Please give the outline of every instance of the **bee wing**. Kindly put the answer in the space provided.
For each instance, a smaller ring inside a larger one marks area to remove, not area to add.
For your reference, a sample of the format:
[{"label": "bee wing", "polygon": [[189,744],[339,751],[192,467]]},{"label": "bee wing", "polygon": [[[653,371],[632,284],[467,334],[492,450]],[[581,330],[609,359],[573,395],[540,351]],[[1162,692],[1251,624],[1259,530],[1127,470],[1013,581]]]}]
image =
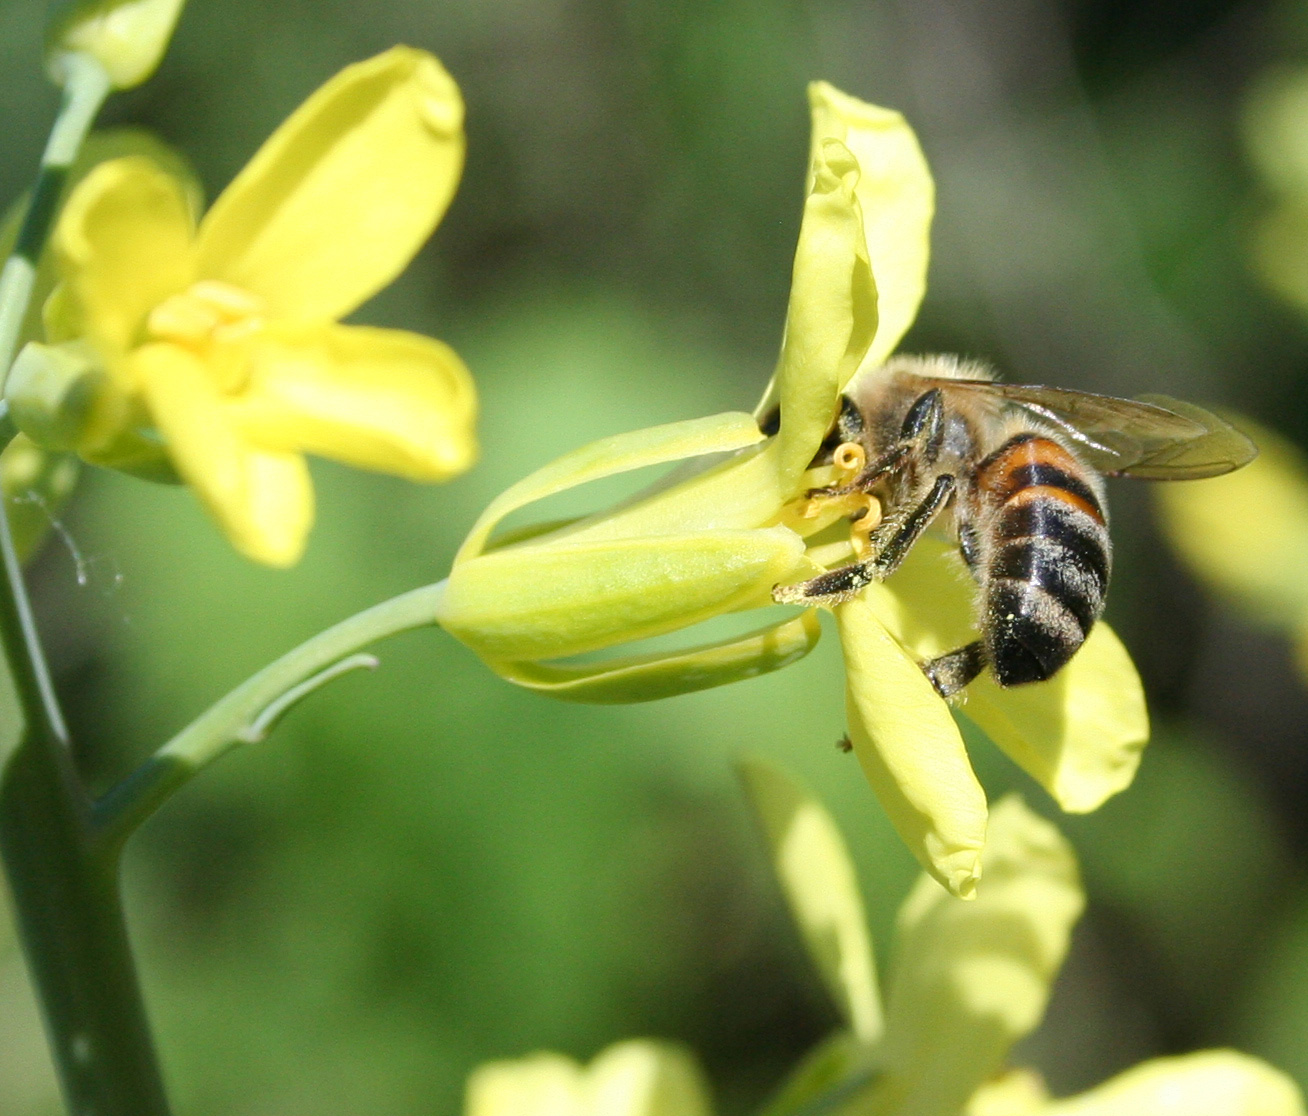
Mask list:
[{"label": "bee wing", "polygon": [[999,398],[1061,428],[1073,441],[1086,462],[1103,474],[1148,479],[1200,479],[1229,473],[1251,461],[1257,454],[1255,443],[1224,420],[1198,406],[1161,395],[1127,399],[1041,385],[1020,385],[941,378],[932,382],[947,390],[960,389]]}]

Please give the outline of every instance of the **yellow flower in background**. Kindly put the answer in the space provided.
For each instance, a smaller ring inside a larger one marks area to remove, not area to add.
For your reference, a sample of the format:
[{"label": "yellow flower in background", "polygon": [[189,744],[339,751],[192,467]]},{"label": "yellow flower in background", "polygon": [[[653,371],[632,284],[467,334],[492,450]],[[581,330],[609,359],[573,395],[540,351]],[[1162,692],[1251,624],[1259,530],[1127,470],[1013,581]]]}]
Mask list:
[{"label": "yellow flower in background", "polygon": [[1241,419],[1240,424],[1259,446],[1259,457],[1245,470],[1214,480],[1197,489],[1190,486],[1159,486],[1156,492],[1162,525],[1174,549],[1200,581],[1264,628],[1287,634],[1296,644],[1301,671],[1308,677],[1308,460],[1299,449],[1281,437]]},{"label": "yellow flower in background", "polygon": [[[162,445],[180,477],[193,487],[240,552],[270,565],[289,566],[301,555],[313,516],[313,494],[304,453],[422,481],[443,480],[467,468],[474,458],[474,393],[467,369],[447,345],[409,332],[337,324],[400,273],[440,220],[457,186],[464,155],[462,100],[453,81],[432,55],[399,47],[345,69],[310,97],[269,139],[198,224],[188,184],[147,158],[125,158],[100,164],[75,188],[54,234],[62,282],[46,305],[47,345],[27,347],[6,394],[78,396],[73,445],[88,462],[133,468]],[[23,398],[14,398],[15,417],[23,424]]]},{"label": "yellow flower in background", "polygon": [[693,1057],[679,1046],[647,1040],[633,1040],[610,1046],[585,1067],[559,1054],[540,1053],[518,1060],[494,1062],[479,1067],[468,1080],[464,1116],[710,1116],[712,1110],[703,1078]]},{"label": "yellow flower in background", "polygon": [[[813,609],[737,638],[676,651],[579,662],[557,661],[682,629],[723,614],[771,606],[773,586],[802,581],[852,558],[848,507],[807,516],[808,489],[832,482],[835,467],[809,468],[837,416],[841,391],[858,370],[883,365],[913,320],[925,290],[935,187],[916,138],[901,116],[818,83],[811,87],[810,169],[777,374],[756,416],[780,406],[780,428],[768,438],[751,415],[730,413],[607,438],[567,454],[510,488],[489,506],[456,556],[439,621],[506,679],[561,699],[594,702],[645,701],[748,678],[792,664],[815,645],[820,630]],[[850,736],[871,785],[915,856],[952,892],[967,896],[975,889],[988,816],[985,795],[970,766],[955,715],[921,671],[919,661],[971,641],[973,591],[956,559],[941,558],[941,544],[924,539],[895,577],[834,609],[845,655]],[[1002,691],[987,679],[973,683],[962,711],[1071,812],[1091,810],[1130,783],[1149,733],[1142,688],[1128,654],[1102,621],[1072,663],[1051,682]],[[678,472],[645,496],[576,522],[492,538],[503,519],[534,502],[593,480],[653,465],[696,458],[689,476]]]},{"label": "yellow flower in background", "polygon": [[1251,252],[1255,269],[1269,288],[1302,311],[1308,311],[1308,68],[1275,67],[1262,74],[1248,95],[1244,117],[1246,145],[1272,202],[1254,222]]},{"label": "yellow flower in background", "polygon": [[1038,1026],[1084,903],[1075,855],[1056,829],[1012,795],[995,806],[984,856],[985,876],[974,903],[959,903],[923,874],[899,911],[894,957],[883,1003],[854,869],[837,827],[820,802],[778,767],[753,759],[742,765],[743,780],[764,829],[779,882],[807,949],[835,1002],[844,1027],[804,1060],[766,1109],[767,1116],[793,1116],[814,1110],[845,1116],[1191,1116],[1303,1116],[1303,1099],[1291,1079],[1258,1059],[1224,1049],[1150,1060],[1079,1096],[1051,1100],[1037,1074],[1005,1065],[1012,1045]]}]

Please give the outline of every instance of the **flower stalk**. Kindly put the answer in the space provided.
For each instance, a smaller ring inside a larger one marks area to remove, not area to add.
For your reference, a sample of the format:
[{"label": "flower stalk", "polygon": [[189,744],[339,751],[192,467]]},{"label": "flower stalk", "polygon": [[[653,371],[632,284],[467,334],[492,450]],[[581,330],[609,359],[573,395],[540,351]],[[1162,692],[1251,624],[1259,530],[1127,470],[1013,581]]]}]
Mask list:
[{"label": "flower stalk", "polygon": [[[111,1116],[166,1116],[169,1110],[137,979],[120,898],[119,848],[93,840],[89,799],[74,767],[67,733],[39,642],[10,528],[0,501],[0,547],[5,575],[0,580],[0,707],[5,728],[0,744],[0,851],[13,900],[19,934],[41,1004],[58,1074],[69,1110]],[[66,59],[63,103],[46,147],[14,250],[0,274],[0,376],[8,376],[34,286],[37,263],[48,238],[64,182],[111,84],[103,66],[87,56],[71,55]],[[0,440],[8,444],[14,433],[6,407]]]},{"label": "flower stalk", "polygon": [[14,250],[0,273],[0,391],[12,365],[25,315],[35,283],[37,262],[47,240],[56,215],[57,203],[69,171],[98,112],[112,88],[106,69],[90,56],[72,54],[65,59],[64,99],[41,159],[36,183],[28,203]]},{"label": "flower stalk", "polygon": [[122,909],[119,879],[119,846],[94,841],[89,800],[75,770],[63,721],[55,700],[31,616],[16,552],[0,507],[0,539],[5,575],[0,582],[0,695],[9,732],[0,749],[0,847],[22,942],[42,1008],[53,1056],[69,1110],[109,1116],[166,1116],[169,1111],[137,979]]}]

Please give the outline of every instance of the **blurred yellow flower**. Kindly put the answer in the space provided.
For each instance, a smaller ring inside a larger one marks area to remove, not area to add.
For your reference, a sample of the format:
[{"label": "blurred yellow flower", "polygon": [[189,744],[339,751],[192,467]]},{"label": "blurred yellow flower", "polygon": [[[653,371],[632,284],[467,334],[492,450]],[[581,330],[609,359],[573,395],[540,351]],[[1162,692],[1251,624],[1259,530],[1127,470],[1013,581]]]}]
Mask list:
[{"label": "blurred yellow flower", "polygon": [[1273,67],[1264,73],[1254,84],[1247,99],[1244,116],[1245,142],[1272,202],[1255,220],[1251,247],[1254,266],[1267,286],[1301,311],[1308,311],[1308,68]]},{"label": "blurred yellow flower", "polygon": [[1244,470],[1214,480],[1199,488],[1178,485],[1156,486],[1162,524],[1172,546],[1199,580],[1262,626],[1288,635],[1296,643],[1301,669],[1308,678],[1308,461],[1299,449],[1281,437],[1241,419],[1240,424],[1259,446],[1259,457]]},{"label": "blurred yellow flower", "polygon": [[[774,586],[804,580],[852,557],[847,507],[807,516],[807,490],[833,480],[834,467],[809,468],[836,418],[842,389],[859,369],[883,365],[913,320],[925,289],[935,187],[915,136],[901,116],[817,83],[811,87],[810,170],[778,370],[757,416],[780,404],[780,427],[771,438],[745,413],[730,413],[604,439],[558,459],[506,491],[487,508],[457,556],[442,606],[441,623],[505,678],[562,699],[595,702],[645,701],[747,678],[788,665],[811,650],[820,632],[812,610],[736,639],[677,651],[576,664],[552,661],[674,631],[722,614],[771,605]],[[902,571],[835,610],[846,659],[850,736],[871,784],[913,853],[946,886],[961,896],[974,891],[987,817],[986,797],[968,761],[955,716],[924,675],[918,661],[969,642],[974,609],[965,576],[939,558],[940,543],[921,542]],[[1128,656],[1107,625],[1099,624],[1075,660],[1051,682],[1004,691],[983,679],[972,685],[964,711],[1068,810],[1089,811],[1130,783],[1149,732],[1142,688]],[[704,467],[605,513],[491,541],[503,518],[534,502],[598,478],[697,456]]]},{"label": "blurred yellow flower", "polygon": [[518,1060],[494,1062],[479,1067],[468,1080],[464,1116],[710,1116],[712,1110],[703,1078],[692,1056],[676,1045],[645,1040],[634,1040],[612,1045],[585,1067],[559,1054],[540,1053]]},{"label": "blurred yellow flower", "polygon": [[839,831],[821,803],[780,769],[754,759],[741,765],[745,784],[765,830],[777,875],[810,954],[833,997],[844,1027],[803,1061],[766,1110],[768,1116],[784,1116],[818,1110],[844,1116],[1180,1116],[1304,1116],[1302,1097],[1290,1078],[1257,1059],[1223,1049],[1146,1062],[1087,1092],[1070,1098],[1051,1100],[1037,1074],[1005,1067],[1011,1046],[1038,1026],[1084,903],[1075,856],[1057,830],[1010,795],[995,806],[984,856],[985,877],[974,903],[959,903],[923,874],[899,911],[894,957],[884,1010],[855,874]]},{"label": "blurred yellow flower", "polygon": [[[457,87],[436,59],[421,51],[398,47],[341,71],[308,99],[271,137],[197,225],[188,183],[145,157],[102,163],[75,188],[54,235],[62,282],[45,307],[48,345],[25,349],[7,393],[76,401],[74,430],[65,436],[88,462],[137,470],[163,447],[180,477],[193,487],[240,552],[273,566],[291,565],[301,556],[314,511],[305,452],[422,481],[443,480],[467,468],[474,457],[475,396],[467,369],[447,345],[412,333],[336,324],[399,273],[436,226],[454,194],[464,158],[463,107]],[[28,430],[38,439],[58,423]],[[13,410],[23,423],[22,397]]]}]

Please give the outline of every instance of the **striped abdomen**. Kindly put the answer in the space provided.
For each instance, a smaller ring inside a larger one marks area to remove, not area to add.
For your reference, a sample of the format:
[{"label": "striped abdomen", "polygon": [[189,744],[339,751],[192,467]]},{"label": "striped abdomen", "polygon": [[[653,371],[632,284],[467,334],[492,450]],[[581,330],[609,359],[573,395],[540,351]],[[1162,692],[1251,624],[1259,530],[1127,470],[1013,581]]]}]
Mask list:
[{"label": "striped abdomen", "polygon": [[1012,439],[983,462],[977,473],[978,496],[985,504],[989,539],[984,570],[978,571],[983,588],[984,627],[987,656],[998,684],[1006,686],[1048,679],[1064,666],[1080,647],[1103,608],[1111,562],[1111,550],[1102,498],[1081,464],[1058,441],[1026,433]]}]

